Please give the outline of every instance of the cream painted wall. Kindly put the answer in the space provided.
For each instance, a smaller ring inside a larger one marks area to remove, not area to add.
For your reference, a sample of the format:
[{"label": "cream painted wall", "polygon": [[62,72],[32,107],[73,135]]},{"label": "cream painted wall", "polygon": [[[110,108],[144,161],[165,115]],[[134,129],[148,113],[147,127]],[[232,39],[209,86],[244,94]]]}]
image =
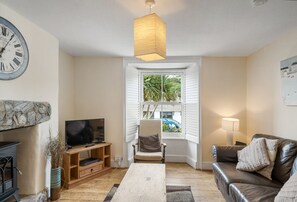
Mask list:
[{"label": "cream painted wall", "polygon": [[297,119],[297,106],[286,106],[282,103],[281,92],[280,61],[297,55],[297,28],[268,46],[249,56],[247,60],[247,128],[248,140],[256,133],[264,133],[293,139],[297,139],[296,133],[297,129],[296,119]]},{"label": "cream painted wall", "polygon": [[201,95],[200,99],[201,101],[202,123],[202,134],[203,168],[209,168],[212,161],[211,147],[214,143],[219,145],[226,144],[226,132],[221,127],[221,118],[226,117],[232,117],[240,119],[240,131],[236,133],[234,140],[246,142],[246,58],[242,57],[202,57],[202,65],[200,79],[201,83]]},{"label": "cream painted wall", "polygon": [[59,52],[59,131],[64,137],[65,131],[65,120],[71,120],[75,118],[75,107],[74,102],[75,104],[74,85],[74,57],[68,54],[61,50]]},{"label": "cream painted wall", "polygon": [[[49,132],[49,124],[55,132],[58,128],[58,91],[59,85],[58,76],[58,57],[59,43],[57,39],[28,20],[24,17],[18,14],[9,8],[0,3],[0,10],[1,16],[7,19],[17,27],[23,35],[28,45],[30,57],[29,60],[29,65],[25,73],[20,77],[14,80],[4,81],[0,81],[0,99],[39,101],[46,101],[51,104],[52,110],[51,120],[44,124],[39,125],[30,129],[21,129],[14,131],[0,133],[4,140],[12,140],[24,142],[18,147],[18,155],[20,160],[18,160],[19,168],[24,171],[28,171],[31,173],[24,172],[22,176],[18,176],[20,192],[22,194],[34,194],[41,191],[45,186],[45,165],[46,163],[44,150],[46,145]],[[36,161],[30,158],[36,156]],[[32,140],[30,145],[27,140]],[[36,154],[32,155],[34,151]]]},{"label": "cream painted wall", "polygon": [[123,100],[124,88],[123,59],[121,58],[105,57],[75,57],[75,73],[74,77],[75,81],[75,113],[77,119],[94,118],[105,118],[105,129],[106,141],[111,142],[112,144],[112,156],[123,156],[123,141],[124,137],[123,132]]}]

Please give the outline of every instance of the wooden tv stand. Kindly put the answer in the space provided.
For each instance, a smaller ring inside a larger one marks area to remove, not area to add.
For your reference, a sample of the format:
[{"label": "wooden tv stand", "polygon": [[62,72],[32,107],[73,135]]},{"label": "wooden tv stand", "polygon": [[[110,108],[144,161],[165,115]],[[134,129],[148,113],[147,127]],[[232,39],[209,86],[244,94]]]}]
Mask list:
[{"label": "wooden tv stand", "polygon": [[[64,186],[68,189],[102,175],[111,172],[111,143],[101,143],[93,146],[86,147],[84,146],[70,149],[66,151],[63,157],[63,169],[64,167],[63,177],[65,184]],[[90,153],[90,158],[97,159],[98,161],[84,166],[80,166],[81,153],[86,151]]]}]

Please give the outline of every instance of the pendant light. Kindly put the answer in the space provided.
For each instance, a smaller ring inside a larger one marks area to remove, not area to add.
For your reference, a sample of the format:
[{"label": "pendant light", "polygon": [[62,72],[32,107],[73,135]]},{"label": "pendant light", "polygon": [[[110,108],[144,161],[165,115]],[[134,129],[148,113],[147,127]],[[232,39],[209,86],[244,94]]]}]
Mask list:
[{"label": "pendant light", "polygon": [[155,0],[146,0],[145,3],[149,6],[150,10],[150,14],[136,19],[134,21],[134,56],[145,61],[150,61],[161,60],[166,58],[166,25],[158,15],[154,13],[151,13],[151,9],[155,4]]}]

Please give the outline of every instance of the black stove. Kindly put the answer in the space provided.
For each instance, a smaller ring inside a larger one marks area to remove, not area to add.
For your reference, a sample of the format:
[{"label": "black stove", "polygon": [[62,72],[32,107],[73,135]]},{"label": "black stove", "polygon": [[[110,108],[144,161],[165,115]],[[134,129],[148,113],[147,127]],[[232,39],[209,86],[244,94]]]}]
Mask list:
[{"label": "black stove", "polygon": [[21,172],[17,169],[17,159],[16,148],[18,144],[21,144],[18,142],[0,142],[0,202],[4,201],[13,196],[17,202],[20,201],[18,193],[17,182],[17,172]]}]

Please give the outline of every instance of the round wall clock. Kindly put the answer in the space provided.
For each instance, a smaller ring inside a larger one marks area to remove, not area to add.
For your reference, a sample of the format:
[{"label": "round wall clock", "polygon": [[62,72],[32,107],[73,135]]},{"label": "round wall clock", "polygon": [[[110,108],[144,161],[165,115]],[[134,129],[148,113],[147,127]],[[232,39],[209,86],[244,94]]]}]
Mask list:
[{"label": "round wall clock", "polygon": [[9,80],[14,79],[22,75],[25,71],[28,65],[29,57],[29,53],[28,48],[23,36],[20,32],[14,25],[4,18],[0,17],[0,80]]}]

